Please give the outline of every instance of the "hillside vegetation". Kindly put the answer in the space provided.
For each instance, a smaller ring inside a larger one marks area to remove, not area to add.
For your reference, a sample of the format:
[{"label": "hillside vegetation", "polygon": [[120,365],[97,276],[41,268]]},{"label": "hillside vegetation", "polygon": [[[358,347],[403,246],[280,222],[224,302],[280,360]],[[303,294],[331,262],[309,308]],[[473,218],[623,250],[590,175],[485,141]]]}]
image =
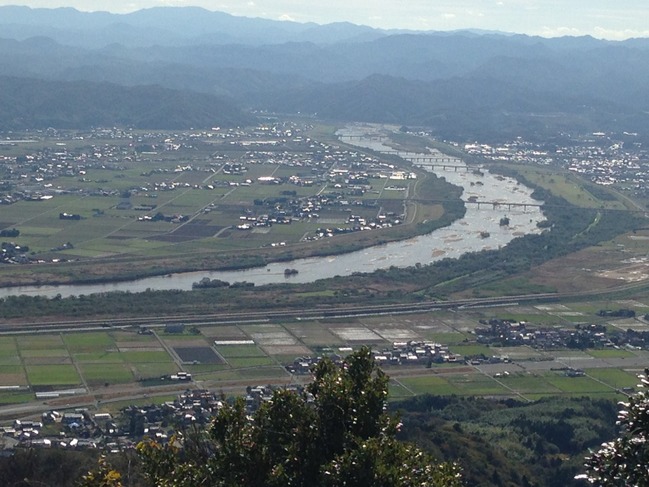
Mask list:
[{"label": "hillside vegetation", "polygon": [[153,129],[175,129],[191,127],[209,128],[216,125],[235,126],[251,123],[252,118],[240,110],[230,101],[210,95],[174,90],[157,86],[124,87],[115,84],[83,81],[67,82],[8,77],[0,77],[0,127],[5,130],[15,130],[54,127],[59,128],[72,128],[114,125]]}]

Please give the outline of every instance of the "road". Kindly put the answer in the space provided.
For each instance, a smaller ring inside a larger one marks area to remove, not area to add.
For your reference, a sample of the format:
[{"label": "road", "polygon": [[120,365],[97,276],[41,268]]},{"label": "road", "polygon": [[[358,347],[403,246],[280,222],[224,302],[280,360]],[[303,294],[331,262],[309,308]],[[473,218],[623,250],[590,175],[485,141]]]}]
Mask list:
[{"label": "road", "polygon": [[[484,307],[509,306],[525,303],[555,301],[562,299],[592,297],[646,287],[647,283],[631,283],[612,290],[565,294],[531,294],[505,297],[461,299],[441,302],[429,301],[417,303],[317,308],[305,310],[281,310],[255,311],[194,315],[158,316],[127,318],[76,320],[51,322],[7,323],[0,325],[0,335],[46,333],[68,331],[84,331],[137,326],[162,327],[172,323],[185,323],[193,326],[267,323],[276,320],[291,321],[416,313],[446,309],[465,310]],[[179,383],[160,387],[144,387],[136,385],[113,387],[105,391],[96,391],[80,396],[59,398],[41,402],[0,407],[0,417],[28,417],[51,409],[73,407],[92,407],[100,403],[119,402],[180,393],[188,388],[216,388],[227,393],[242,393],[247,386],[265,382],[262,377],[252,380],[240,381]],[[501,368],[484,366],[477,370],[490,375]],[[287,377],[286,382],[307,382],[309,377]],[[542,368],[549,367],[544,363],[529,363],[522,368],[531,369],[538,365]],[[389,371],[398,379],[405,371]],[[276,375],[271,382],[278,383]],[[630,365],[632,361],[627,360],[624,365]],[[588,365],[594,366],[595,360]]]},{"label": "road", "polygon": [[110,328],[119,328],[135,326],[162,327],[168,324],[190,324],[194,326],[266,323],[273,320],[311,320],[428,312],[445,309],[467,310],[474,308],[501,306],[511,306],[526,303],[537,303],[571,299],[581,299],[641,289],[649,287],[649,283],[639,282],[625,284],[611,289],[569,293],[546,293],[496,297],[458,299],[445,301],[425,301],[413,303],[329,306],[306,309],[262,310],[250,311],[132,317],[56,321],[25,322],[7,323],[0,325],[0,334],[50,333],[54,331],[85,331]]}]

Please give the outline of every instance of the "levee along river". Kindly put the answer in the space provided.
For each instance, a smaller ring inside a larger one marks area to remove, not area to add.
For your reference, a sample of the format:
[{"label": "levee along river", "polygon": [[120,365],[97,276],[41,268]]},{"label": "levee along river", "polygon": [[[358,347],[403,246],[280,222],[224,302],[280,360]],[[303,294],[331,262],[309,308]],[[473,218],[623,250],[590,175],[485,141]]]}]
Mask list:
[{"label": "levee along river", "polygon": [[[245,281],[260,285],[274,283],[304,283],[326,278],[369,272],[392,266],[402,267],[431,263],[444,258],[456,258],[466,253],[502,247],[518,236],[539,232],[538,223],[544,220],[538,201],[531,197],[532,190],[509,178],[491,174],[486,170],[470,171],[460,159],[449,161],[446,168],[430,162],[432,154],[398,153],[401,157],[416,162],[428,159],[428,164],[422,161],[421,166],[463,189],[462,199],[468,204],[465,216],[448,226],[421,236],[334,256],[301,259],[271,264],[263,267],[237,271],[206,271],[179,273],[128,281],[97,284],[13,287],[0,289],[0,297],[23,295],[61,296],[65,297],[118,291],[135,293],[150,290],[192,289],[192,284],[206,277],[232,283]],[[368,133],[368,127],[349,127],[338,134],[345,142],[374,150],[394,153],[394,149],[383,144],[376,134]],[[295,269],[299,272],[286,278],[284,271],[288,268]],[[501,217],[509,218],[509,225],[500,225]],[[498,203],[477,205],[475,201]]]}]

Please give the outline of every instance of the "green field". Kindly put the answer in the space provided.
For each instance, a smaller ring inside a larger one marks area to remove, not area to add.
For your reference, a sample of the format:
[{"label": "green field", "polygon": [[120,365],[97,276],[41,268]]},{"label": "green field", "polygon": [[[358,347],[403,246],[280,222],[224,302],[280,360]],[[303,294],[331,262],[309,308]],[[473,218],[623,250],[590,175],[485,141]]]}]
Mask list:
[{"label": "green field", "polygon": [[114,347],[115,343],[112,337],[106,332],[91,332],[89,333],[73,333],[63,335],[65,343],[70,351],[75,352],[88,352],[103,351],[109,348]]},{"label": "green field", "polygon": [[505,377],[499,379],[502,384],[513,391],[526,397],[529,394],[546,394],[548,395],[557,394],[561,392],[558,388],[551,384],[543,375],[531,374],[518,374]]},{"label": "green field", "polygon": [[598,198],[588,191],[583,182],[573,175],[568,173],[558,174],[554,171],[543,167],[530,165],[525,167],[516,166],[516,170],[520,172],[525,178],[533,183],[549,190],[555,195],[564,198],[574,205],[585,207],[596,208],[604,207],[609,208],[624,209],[623,205],[617,200],[603,200]]},{"label": "green field", "polygon": [[77,353],[73,355],[73,359],[77,362],[82,363],[96,364],[103,363],[122,363],[124,360],[124,356],[120,353],[116,351],[106,351],[102,352],[93,352]]},{"label": "green field", "polygon": [[38,335],[34,336],[20,336],[16,337],[16,342],[18,347],[21,351],[26,350],[47,350],[64,348],[65,347],[62,339],[60,335]]},{"label": "green field", "polygon": [[219,354],[224,358],[228,359],[233,358],[265,357],[267,355],[255,345],[225,345],[223,346],[217,346],[216,349]]},{"label": "green field", "polygon": [[573,395],[585,395],[611,392],[611,387],[596,381],[588,377],[568,377],[557,375],[548,375],[547,381],[561,391]]},{"label": "green field", "polygon": [[394,380],[390,380],[388,387],[389,395],[389,400],[397,400],[407,398],[413,395],[411,391],[407,389],[400,383]]},{"label": "green field", "polygon": [[276,362],[272,358],[268,357],[243,357],[241,358],[231,358],[227,359],[228,364],[233,368],[252,368],[261,366],[276,365]]},{"label": "green field", "polygon": [[635,356],[630,351],[621,349],[603,349],[601,350],[591,350],[587,353],[592,356],[596,358],[626,358]]},{"label": "green field", "polygon": [[[390,348],[392,342],[419,339],[433,341],[450,347],[451,352],[467,356],[509,356],[513,363],[493,366],[509,368],[511,373],[507,375],[485,372],[486,363],[470,367],[462,361],[429,365],[387,366],[386,373],[394,376],[389,385],[392,399],[426,393],[510,397],[530,400],[551,395],[607,397],[621,397],[620,391],[636,386],[635,373],[643,367],[635,365],[630,371],[620,367],[588,368],[584,377],[568,377],[557,368],[565,369],[565,361],[604,360],[633,364],[646,357],[646,352],[625,349],[569,350],[540,351],[527,346],[491,347],[476,343],[474,334],[468,332],[482,320],[498,317],[499,309],[481,309],[457,314],[443,312],[311,321],[291,321],[284,323],[210,325],[181,334],[159,332],[155,334],[138,334],[136,329],[7,336],[0,343],[0,386],[30,386],[30,390],[0,390],[0,403],[26,402],[34,399],[34,392],[88,386],[90,394],[101,395],[106,391],[140,382],[147,387],[170,384],[161,377],[181,371],[193,373],[196,380],[218,387],[221,382],[253,381],[286,383],[292,379],[284,367],[299,356],[315,356],[336,352],[342,347],[359,348],[358,334],[384,337],[373,345],[373,349]],[[178,347],[210,347],[215,340],[251,340],[254,344],[217,345],[213,348],[226,362],[222,364],[182,364],[167,351]],[[507,307],[507,316],[516,316],[528,322],[528,328],[555,323],[555,313],[571,308],[556,304],[530,308]],[[526,365],[557,360],[540,371]],[[561,320],[560,327],[568,326],[569,322]]]},{"label": "green field", "polygon": [[84,364],[80,366],[80,368],[82,374],[89,385],[97,385],[123,383],[128,383],[133,381],[133,375],[127,366],[123,364]]},{"label": "green field", "polygon": [[586,369],[585,371],[587,375],[603,382],[615,389],[628,388],[635,388],[639,384],[639,380],[636,374],[617,369]]},{"label": "green field", "polygon": [[398,382],[403,387],[415,394],[424,394],[447,395],[457,394],[461,391],[444,378],[437,376],[432,375],[427,376],[404,378],[399,378]]},{"label": "green field", "polygon": [[32,365],[25,367],[29,382],[33,386],[59,386],[63,385],[70,386],[77,386],[81,384],[81,380],[74,366],[70,365]]},{"label": "green field", "polygon": [[493,356],[493,351],[490,347],[482,345],[472,345],[456,344],[451,347],[451,352],[465,356],[472,356],[483,355],[487,357]]},{"label": "green field", "polygon": [[130,351],[126,352],[121,352],[120,354],[124,362],[135,364],[160,363],[168,363],[173,361],[167,352],[163,351]]}]

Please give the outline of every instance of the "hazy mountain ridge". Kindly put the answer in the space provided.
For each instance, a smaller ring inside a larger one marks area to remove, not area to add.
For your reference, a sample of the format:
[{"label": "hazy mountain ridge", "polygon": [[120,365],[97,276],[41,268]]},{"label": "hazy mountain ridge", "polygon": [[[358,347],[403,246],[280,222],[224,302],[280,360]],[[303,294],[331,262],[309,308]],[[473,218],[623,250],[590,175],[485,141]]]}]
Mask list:
[{"label": "hazy mountain ridge", "polygon": [[31,9],[24,7],[0,7],[0,74],[50,80],[108,82],[129,86],[150,85],[227,97],[244,108],[285,112],[313,113],[339,120],[361,120],[433,126],[445,133],[468,137],[473,133],[555,130],[574,125],[581,130],[612,128],[635,131],[644,126],[649,105],[649,39],[633,39],[622,42],[603,41],[588,37],[546,38],[465,31],[453,33],[383,31],[347,23],[320,25],[246,18],[197,8],[152,8],[124,15],[79,12],[73,9]]},{"label": "hazy mountain ridge", "polygon": [[46,35],[59,42],[98,48],[108,44],[117,42],[132,46],[191,44],[208,42],[214,44],[232,43],[255,44],[283,43],[293,41],[315,41],[326,42],[328,38],[339,39],[350,39],[370,33],[377,33],[381,30],[344,23],[338,23],[321,26],[313,23],[302,23],[233,16],[227,13],[210,11],[199,7],[158,7],[140,10],[129,14],[113,14],[106,12],[81,12],[71,8],[48,9],[13,6],[0,7],[0,24],[4,37],[23,39],[33,36]]},{"label": "hazy mountain ridge", "polygon": [[514,137],[520,135],[543,137],[561,131],[581,131],[612,130],[616,128],[609,119],[614,118],[631,126],[646,124],[649,117],[638,115],[641,120],[622,120],[623,109],[614,104],[583,96],[546,96],[542,93],[496,79],[482,78],[455,78],[430,82],[408,80],[378,75],[356,82],[312,87],[285,95],[277,94],[268,102],[272,111],[312,113],[327,119],[342,120],[377,121],[396,124],[405,123],[432,128],[438,135],[451,139]]},{"label": "hazy mountain ridge", "polygon": [[124,87],[107,83],[96,83],[84,81],[67,82],[38,80],[0,76],[0,127],[6,130],[53,127],[62,128],[75,128],[118,125],[154,129],[208,128],[215,125],[234,126],[251,123],[253,118],[243,113],[230,102],[214,96],[168,89],[157,86]]}]

